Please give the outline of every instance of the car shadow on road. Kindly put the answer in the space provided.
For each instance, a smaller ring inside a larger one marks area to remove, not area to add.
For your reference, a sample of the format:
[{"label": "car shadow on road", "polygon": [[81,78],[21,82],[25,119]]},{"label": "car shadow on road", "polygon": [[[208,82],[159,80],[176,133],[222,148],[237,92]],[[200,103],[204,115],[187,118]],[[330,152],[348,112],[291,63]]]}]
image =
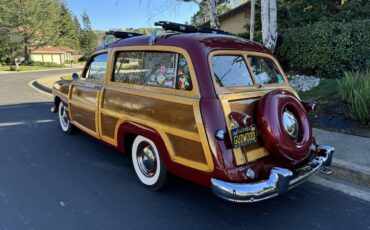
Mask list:
[{"label": "car shadow on road", "polygon": [[[36,210],[39,216],[55,217],[49,221],[76,227],[76,223],[86,226],[107,229],[125,225],[134,228],[149,228],[188,229],[242,229],[246,228],[257,229],[275,228],[294,229],[310,229],[314,228],[331,229],[334,225],[338,229],[349,229],[364,226],[364,220],[370,224],[366,213],[349,207],[370,207],[361,201],[313,184],[306,183],[279,197],[253,204],[240,204],[228,202],[215,197],[209,188],[205,188],[175,177],[163,191],[152,191],[139,183],[133,170],[129,155],[123,155],[82,132],[67,136],[60,130],[56,114],[50,113],[51,103],[27,103],[14,105],[0,106],[0,176],[0,187],[5,189],[4,193],[8,194],[7,199],[36,228],[39,221],[32,218]],[[57,204],[63,199],[63,211]]]}]

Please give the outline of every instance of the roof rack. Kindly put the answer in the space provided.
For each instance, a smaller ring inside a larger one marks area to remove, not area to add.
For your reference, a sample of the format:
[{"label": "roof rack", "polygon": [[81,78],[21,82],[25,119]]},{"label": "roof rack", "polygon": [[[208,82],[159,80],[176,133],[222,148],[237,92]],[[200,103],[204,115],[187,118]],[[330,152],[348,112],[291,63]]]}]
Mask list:
[{"label": "roof rack", "polygon": [[190,25],[176,23],[165,21],[157,21],[159,22],[155,22],[155,26],[160,26],[165,30],[170,30],[185,33],[205,33],[222,34],[229,35],[230,33],[220,30],[208,28],[200,28]]},{"label": "roof rack", "polygon": [[106,32],[106,35],[111,35],[115,37],[115,38],[124,39],[137,36],[142,36],[143,34],[131,32],[115,31],[110,31]]},{"label": "roof rack", "polygon": [[95,51],[98,50],[106,48],[109,45],[107,44],[113,43],[109,40],[112,38],[116,38],[120,40],[124,39],[138,36],[142,36],[143,34],[131,32],[115,31],[108,31],[104,37],[103,40],[103,44],[97,47],[96,47]]}]

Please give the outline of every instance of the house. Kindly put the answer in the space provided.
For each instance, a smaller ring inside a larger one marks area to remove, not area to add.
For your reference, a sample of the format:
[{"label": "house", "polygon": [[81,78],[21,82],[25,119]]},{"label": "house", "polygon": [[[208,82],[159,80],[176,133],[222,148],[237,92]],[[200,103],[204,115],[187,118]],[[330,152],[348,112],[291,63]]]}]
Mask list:
[{"label": "house", "polygon": [[29,47],[28,52],[29,50],[30,60],[34,61],[43,62],[51,62],[59,64],[64,64],[67,62],[77,62],[79,57],[77,51],[67,47],[61,47],[46,46],[42,47]]},{"label": "house", "polygon": [[[249,30],[248,25],[249,27],[250,17],[250,1],[245,2],[247,3],[242,4],[235,8],[228,11],[221,15],[217,15],[220,23],[220,29],[234,34],[240,34],[248,32]],[[208,21],[201,26],[203,27],[210,27],[210,22]]]}]

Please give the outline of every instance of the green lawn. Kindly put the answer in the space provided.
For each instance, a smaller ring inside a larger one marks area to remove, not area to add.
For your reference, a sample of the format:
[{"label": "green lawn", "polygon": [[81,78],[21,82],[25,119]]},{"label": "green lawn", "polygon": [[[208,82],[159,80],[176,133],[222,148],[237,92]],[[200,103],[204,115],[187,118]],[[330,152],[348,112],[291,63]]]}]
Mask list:
[{"label": "green lawn", "polygon": [[64,75],[60,77],[62,80],[72,80],[72,74],[66,74],[68,75]]},{"label": "green lawn", "polygon": [[301,99],[304,100],[314,100],[323,97],[329,96],[338,91],[338,87],[337,80],[335,79],[321,79],[320,82],[319,86],[316,87],[308,91],[304,92],[300,92],[298,93]]},{"label": "green lawn", "polygon": [[[21,66],[23,65],[19,66],[20,71],[38,70],[52,69],[61,68],[65,68],[60,66],[58,67],[57,67],[53,66],[55,67],[41,66]],[[0,71],[13,71],[11,70],[10,70],[10,66],[4,65],[5,66],[0,66]],[[15,70],[15,66],[13,66],[14,68]]]}]

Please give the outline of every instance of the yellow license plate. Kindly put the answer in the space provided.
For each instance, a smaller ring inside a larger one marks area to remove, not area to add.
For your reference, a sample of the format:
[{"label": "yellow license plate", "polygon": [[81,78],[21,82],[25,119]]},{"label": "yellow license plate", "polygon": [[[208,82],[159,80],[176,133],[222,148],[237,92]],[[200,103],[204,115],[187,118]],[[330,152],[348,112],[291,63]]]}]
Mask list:
[{"label": "yellow license plate", "polygon": [[238,127],[231,130],[232,138],[232,144],[233,148],[238,148],[249,144],[256,143],[257,141],[257,136],[255,124],[251,126],[247,127]]}]

